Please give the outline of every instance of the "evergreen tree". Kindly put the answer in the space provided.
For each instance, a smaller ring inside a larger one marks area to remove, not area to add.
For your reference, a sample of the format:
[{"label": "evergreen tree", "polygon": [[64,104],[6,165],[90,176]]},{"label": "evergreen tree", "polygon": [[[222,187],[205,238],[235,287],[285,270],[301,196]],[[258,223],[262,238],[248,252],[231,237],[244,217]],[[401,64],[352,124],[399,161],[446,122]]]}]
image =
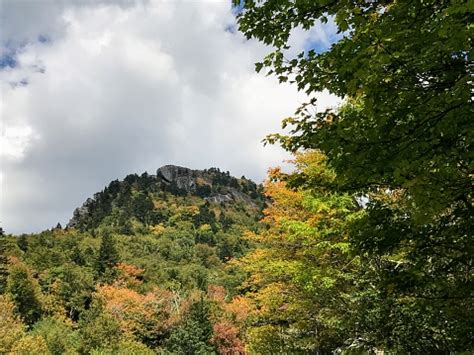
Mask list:
[{"label": "evergreen tree", "polygon": [[9,260],[9,259],[7,255],[7,242],[5,238],[1,236],[0,237],[0,294],[4,294],[7,283]]},{"label": "evergreen tree", "polygon": [[149,224],[149,217],[154,208],[153,202],[149,195],[145,193],[139,193],[133,200],[133,206],[135,217],[145,224]]},{"label": "evergreen tree", "polygon": [[103,275],[106,271],[111,269],[115,267],[115,266],[119,261],[119,257],[118,253],[116,249],[115,242],[110,232],[106,232],[102,235],[102,239],[99,251],[99,254],[96,263],[96,271],[99,275]]},{"label": "evergreen tree", "polygon": [[25,234],[23,234],[19,236],[16,241],[19,248],[24,252],[26,252],[28,249],[28,241]]},{"label": "evergreen tree", "polygon": [[76,264],[82,266],[86,264],[83,254],[79,247],[76,245],[75,245],[72,250],[71,255],[71,260]]},{"label": "evergreen tree", "polygon": [[202,299],[200,301],[192,305],[189,313],[182,324],[171,333],[166,345],[166,350],[172,353],[183,354],[215,354],[216,352],[215,347],[210,344],[210,340],[213,333],[213,329],[210,320],[210,308],[209,303]]}]

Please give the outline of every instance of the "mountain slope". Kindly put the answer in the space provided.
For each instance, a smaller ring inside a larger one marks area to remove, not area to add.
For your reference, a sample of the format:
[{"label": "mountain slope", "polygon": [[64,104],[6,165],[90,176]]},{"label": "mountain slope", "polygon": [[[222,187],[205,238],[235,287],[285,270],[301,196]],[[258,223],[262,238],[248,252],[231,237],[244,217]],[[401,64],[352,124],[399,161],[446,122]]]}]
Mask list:
[{"label": "mountain slope", "polygon": [[[231,261],[241,257],[254,248],[245,235],[249,232],[258,232],[261,228],[260,220],[265,201],[260,186],[243,177],[238,179],[217,169],[197,170],[169,165],[159,168],[156,174],[129,175],[121,181],[115,180],[75,210],[67,228],[58,227],[35,234],[16,236],[8,235],[0,237],[0,307],[11,311],[7,314],[13,326],[24,330],[9,344],[0,343],[0,349],[15,350],[18,343],[38,341],[27,349],[33,353],[55,353],[87,354],[92,353],[174,353],[217,353],[217,349],[225,345],[227,353],[242,353],[243,344],[235,317],[242,305],[239,297],[246,274],[238,264]],[[232,305],[235,296],[237,304]]]},{"label": "mountain slope", "polygon": [[265,200],[261,192],[261,187],[245,177],[238,179],[215,168],[204,170],[192,170],[187,168],[171,165],[167,165],[158,169],[155,176],[144,173],[140,176],[135,174],[129,175],[122,181],[112,181],[103,191],[96,193],[93,197],[86,200],[83,205],[75,210],[67,228],[75,228],[84,231],[106,226],[112,227],[118,232],[125,234],[132,234],[139,228],[161,225],[169,225],[169,220],[173,213],[173,206],[186,207],[199,207],[189,211],[190,216],[182,215],[183,219],[191,219],[197,226],[206,222],[212,226],[215,232],[219,223],[222,228],[234,223],[230,216],[239,217],[246,226],[249,221],[241,217],[246,216],[255,221],[259,216]]}]

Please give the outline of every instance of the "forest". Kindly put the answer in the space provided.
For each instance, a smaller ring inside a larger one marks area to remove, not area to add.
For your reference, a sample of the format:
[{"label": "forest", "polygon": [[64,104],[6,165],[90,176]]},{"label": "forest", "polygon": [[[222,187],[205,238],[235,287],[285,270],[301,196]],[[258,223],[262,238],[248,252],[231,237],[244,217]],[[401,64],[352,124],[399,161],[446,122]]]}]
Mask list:
[{"label": "forest", "polygon": [[[291,170],[271,166],[263,185],[218,169],[195,170],[174,166],[160,167],[156,174],[132,174],[111,182],[76,209],[68,226],[58,225],[41,233],[16,235],[0,230],[0,353],[13,354],[470,354],[474,351],[473,173],[472,74],[473,2],[458,0],[234,0],[239,31],[249,39],[263,42],[271,52],[254,66],[259,73],[296,86],[310,98],[282,122],[283,133],[269,133],[264,144],[278,144],[292,154]],[[296,29],[308,31],[317,23],[335,22],[341,37],[324,52],[313,49],[294,55],[290,50],[291,33]],[[318,112],[315,94],[325,90],[344,99],[339,106]]]}]

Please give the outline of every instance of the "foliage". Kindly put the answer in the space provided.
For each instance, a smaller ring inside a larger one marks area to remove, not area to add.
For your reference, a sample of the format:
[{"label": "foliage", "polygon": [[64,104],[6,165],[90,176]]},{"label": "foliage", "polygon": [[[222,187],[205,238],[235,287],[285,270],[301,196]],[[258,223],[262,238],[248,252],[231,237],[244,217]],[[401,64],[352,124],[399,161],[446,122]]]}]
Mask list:
[{"label": "foliage", "polygon": [[92,271],[73,264],[65,264],[64,266],[52,268],[43,277],[44,284],[49,286],[50,293],[54,298],[54,303],[61,305],[64,309],[68,317],[73,320],[78,320],[79,316],[88,306],[91,300],[91,295],[94,289],[94,281]]},{"label": "foliage", "polygon": [[[235,310],[227,310],[228,303],[222,299],[217,303],[204,294],[209,284],[215,285],[229,295],[237,295],[245,272],[227,261],[242,255],[253,246],[242,237],[247,228],[256,231],[260,228],[258,218],[261,212],[262,200],[250,197],[231,203],[221,203],[206,200],[197,193],[172,194],[157,184],[157,178],[147,175],[137,176],[131,175],[123,181],[114,181],[91,202],[91,213],[81,215],[77,228],[54,229],[20,237],[2,235],[0,241],[6,286],[1,295],[0,352],[12,351],[59,354],[139,354],[188,352],[214,353],[220,351],[243,349],[239,322],[232,321]],[[208,176],[215,177],[223,194],[231,189],[255,192],[258,186],[246,179],[240,180],[218,171],[210,171]],[[208,186],[211,194],[216,193],[216,187],[209,180],[197,182]],[[128,224],[132,227],[124,233],[124,229]]]},{"label": "foliage", "polygon": [[11,351],[15,343],[19,340],[24,336],[25,327],[15,313],[15,305],[3,295],[0,295],[0,353],[7,353]]},{"label": "foliage", "polygon": [[6,288],[8,273],[9,257],[8,259],[7,252],[7,243],[6,238],[3,237],[3,235],[0,235],[0,294],[3,294],[5,292]]},{"label": "foliage", "polygon": [[113,237],[109,232],[105,232],[102,237],[101,243],[98,256],[96,263],[96,271],[99,275],[103,275],[107,272],[111,272],[119,261],[119,256],[115,246],[115,243]]},{"label": "foliage", "polygon": [[121,331],[125,334],[139,339],[144,343],[152,346],[156,346],[162,342],[172,326],[180,320],[179,310],[181,306],[178,296],[169,291],[157,289],[145,294],[140,294],[133,290],[123,287],[106,285],[98,287],[96,296],[103,302],[105,312],[109,314],[119,323]]},{"label": "foliage", "polygon": [[80,352],[85,353],[89,353],[95,349],[108,348],[112,348],[119,342],[122,337],[122,333],[120,329],[120,325],[118,321],[109,314],[102,312],[101,304],[96,303],[89,311],[85,312],[80,322],[81,326],[80,328],[81,344]]},{"label": "foliage", "polygon": [[173,330],[166,344],[166,351],[172,353],[197,354],[211,354],[215,353],[215,349],[210,343],[213,330],[210,320],[210,311],[209,304],[203,299],[200,300],[192,305],[190,310],[182,325]]},{"label": "foliage", "polygon": [[[268,67],[283,81],[290,80],[310,94],[324,89],[346,99],[345,105],[339,110],[315,114],[305,105],[298,110],[297,116],[284,122],[295,126],[289,137],[273,136],[291,150],[300,147],[323,149],[339,176],[339,183],[348,188],[380,186],[401,187],[408,190],[421,215],[428,217],[458,202],[471,206],[467,193],[472,182],[469,165],[471,158],[472,127],[470,117],[471,89],[470,85],[472,32],[469,24],[470,6],[461,1],[379,1],[363,2],[341,1],[245,1],[245,9],[239,17],[240,30],[276,48],[257,68]],[[318,53],[313,49],[291,58],[285,58],[291,30],[299,26],[307,30],[318,22],[334,21],[342,38],[325,51]]]},{"label": "foliage", "polygon": [[365,217],[353,226],[354,246],[362,253],[365,267],[359,281],[361,286],[377,291],[361,293],[359,301],[365,310],[361,310],[358,321],[363,327],[362,331],[366,337],[366,342],[403,352],[414,350],[421,352],[436,352],[443,348],[453,351],[463,351],[474,347],[472,337],[474,306],[472,300],[472,287],[473,281],[472,264],[473,246],[469,240],[469,230],[473,230],[472,219],[462,206],[454,207],[450,213],[443,214],[428,224],[421,225],[415,222],[396,194],[389,194],[389,196],[375,196],[369,204]]},{"label": "foliage", "polygon": [[71,354],[76,352],[79,343],[78,334],[72,329],[71,325],[60,319],[50,317],[48,318],[44,318],[35,324],[31,333],[44,339],[47,345],[48,350],[52,355]]},{"label": "foliage", "polygon": [[17,244],[21,251],[25,252],[27,251],[29,246],[28,241],[26,237],[26,235],[22,234],[17,239]]},{"label": "foliage", "polygon": [[12,349],[12,353],[17,354],[23,355],[36,354],[43,354],[47,355],[49,353],[46,341],[42,337],[38,336],[27,335],[19,340]]},{"label": "foliage", "polygon": [[[277,76],[281,82],[289,81],[310,95],[325,90],[344,99],[342,106],[317,113],[315,98],[300,106],[293,117],[284,120],[283,127],[291,126],[288,135],[269,135],[267,142],[280,142],[287,150],[318,149],[327,156],[327,162],[336,175],[328,188],[335,193],[350,192],[366,201],[364,216],[345,227],[352,252],[359,256],[360,266],[355,278],[357,291],[352,297],[358,307],[351,320],[357,327],[350,346],[404,353],[413,351],[423,353],[458,351],[472,351],[473,288],[472,249],[473,202],[472,195],[472,152],[473,132],[471,119],[472,93],[472,4],[464,1],[336,1],[246,0],[233,2],[243,6],[239,16],[239,28],[246,36],[274,46],[274,50],[255,68]],[[309,49],[293,57],[289,51],[290,35],[294,29],[310,30],[315,24],[333,22],[338,28],[338,39],[327,49]],[[297,174],[287,182],[293,187],[317,187],[310,177]],[[273,340],[267,339],[261,342],[265,347]],[[275,255],[265,255],[271,261]]]},{"label": "foliage", "polygon": [[244,347],[242,342],[239,338],[239,330],[232,324],[228,322],[225,321],[214,324],[213,329],[214,334],[211,341],[217,348],[218,354],[237,354],[244,353]]},{"label": "foliage", "polygon": [[248,300],[254,304],[254,310],[251,314],[251,321],[247,334],[250,350],[257,352],[279,352],[330,351],[343,345],[350,333],[350,317],[354,307],[350,297],[356,290],[355,275],[358,271],[359,259],[352,255],[347,228],[360,214],[354,199],[345,194],[334,193],[326,187],[335,179],[335,173],[327,166],[325,156],[318,152],[311,152],[304,155],[297,155],[295,160],[296,168],[294,176],[313,181],[312,188],[304,187],[294,190],[288,187],[290,178],[277,169],[272,171],[264,189],[273,202],[264,212],[268,229],[261,233],[250,237],[260,242],[259,247],[240,261],[251,276],[246,287],[252,291],[247,293]]},{"label": "foliage", "polygon": [[91,353],[93,355],[107,355],[111,354],[124,355],[134,354],[147,355],[152,355],[156,353],[150,349],[143,344],[137,341],[130,339],[126,339],[121,339],[118,343],[113,346],[106,348],[100,348],[92,350]]},{"label": "foliage", "polygon": [[7,282],[7,292],[15,305],[16,309],[21,316],[24,322],[29,325],[32,324],[40,318],[42,311],[41,297],[42,297],[40,288],[37,280],[33,278],[30,271],[27,266],[20,261],[16,260],[10,267]]}]

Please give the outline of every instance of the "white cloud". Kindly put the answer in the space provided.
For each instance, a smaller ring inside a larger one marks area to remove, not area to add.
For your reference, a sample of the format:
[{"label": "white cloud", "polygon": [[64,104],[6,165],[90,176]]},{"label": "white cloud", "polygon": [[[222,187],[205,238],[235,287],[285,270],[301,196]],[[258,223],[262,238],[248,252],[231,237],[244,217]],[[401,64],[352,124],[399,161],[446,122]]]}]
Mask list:
[{"label": "white cloud", "polygon": [[[276,80],[254,73],[253,63],[261,59],[268,49],[257,43],[245,41],[241,35],[224,30],[235,22],[228,2],[191,2],[182,3],[161,2],[148,4],[125,2],[127,6],[110,5],[106,2],[92,6],[61,5],[55,7],[47,1],[48,12],[38,9],[39,20],[31,14],[32,24],[25,30],[11,21],[5,25],[8,35],[30,39],[17,56],[19,66],[0,71],[2,97],[0,109],[4,137],[8,150],[2,159],[2,187],[0,220],[6,232],[28,232],[50,227],[58,221],[66,223],[74,208],[113,179],[122,178],[129,173],[154,172],[159,166],[169,163],[198,168],[219,167],[237,176],[244,175],[261,181],[270,166],[280,164],[287,154],[276,147],[263,147],[261,141],[265,135],[279,129],[281,118],[289,116],[304,98],[292,87],[278,84]],[[321,105],[332,105],[338,102],[333,96],[321,95]],[[49,35],[53,40],[47,43],[32,41],[38,34]],[[14,85],[25,79],[28,85]],[[12,12],[11,16],[20,18],[21,14]]]},{"label": "white cloud", "polygon": [[4,129],[0,136],[0,148],[1,146],[0,157],[7,159],[21,159],[24,155],[26,150],[31,143],[33,137],[32,136],[33,131],[30,127],[26,126],[9,126]]}]

